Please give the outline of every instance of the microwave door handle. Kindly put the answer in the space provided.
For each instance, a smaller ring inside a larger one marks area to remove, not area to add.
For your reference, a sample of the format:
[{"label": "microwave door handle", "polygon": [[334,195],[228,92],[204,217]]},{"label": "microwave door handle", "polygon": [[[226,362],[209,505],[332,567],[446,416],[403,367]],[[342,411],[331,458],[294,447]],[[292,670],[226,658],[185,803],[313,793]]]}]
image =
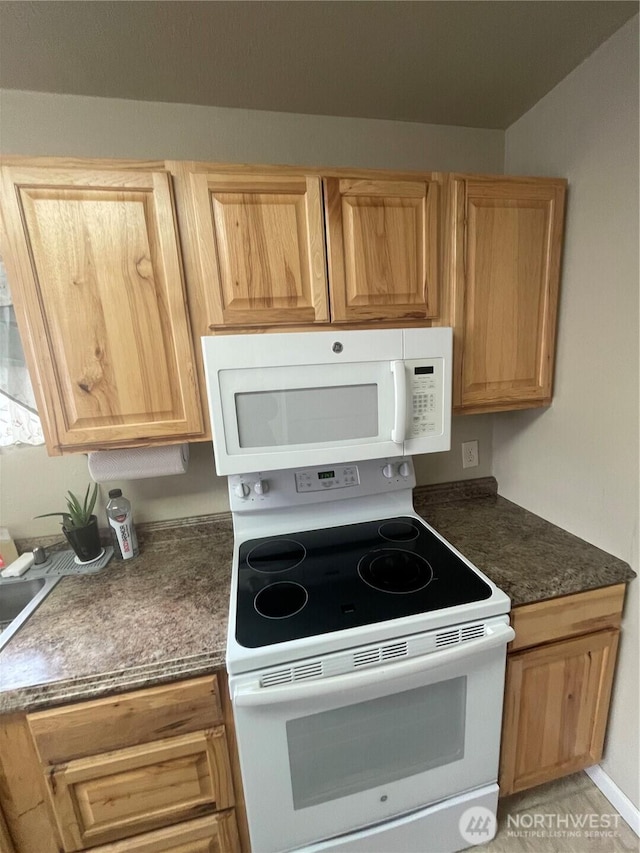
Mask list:
[{"label": "microwave door handle", "polygon": [[413,675],[419,672],[427,672],[485,651],[504,646],[515,637],[515,631],[507,624],[501,624],[489,628],[486,636],[475,640],[464,642],[441,651],[433,652],[404,661],[394,661],[389,664],[321,679],[306,681],[298,684],[277,686],[269,688],[250,687],[244,688],[238,687],[234,690],[233,701],[237,706],[245,707],[266,706],[318,697],[324,698],[336,694],[346,695],[352,689],[364,688],[383,680],[387,682]]},{"label": "microwave door handle", "polygon": [[391,362],[391,370],[393,375],[395,406],[394,425],[391,432],[391,439],[394,443],[403,444],[406,437],[407,423],[406,425],[407,405],[407,389],[406,372],[404,362],[400,360],[395,360]]}]

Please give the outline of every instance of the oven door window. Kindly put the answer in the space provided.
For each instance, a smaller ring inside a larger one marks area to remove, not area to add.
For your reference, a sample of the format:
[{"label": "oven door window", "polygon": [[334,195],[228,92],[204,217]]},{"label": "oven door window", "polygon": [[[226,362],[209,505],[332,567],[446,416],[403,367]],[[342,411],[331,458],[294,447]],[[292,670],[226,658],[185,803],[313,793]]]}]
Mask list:
[{"label": "oven door window", "polygon": [[434,684],[286,721],[286,729],[294,807],[297,810],[360,792],[451,763],[464,758],[467,676],[460,676]]}]

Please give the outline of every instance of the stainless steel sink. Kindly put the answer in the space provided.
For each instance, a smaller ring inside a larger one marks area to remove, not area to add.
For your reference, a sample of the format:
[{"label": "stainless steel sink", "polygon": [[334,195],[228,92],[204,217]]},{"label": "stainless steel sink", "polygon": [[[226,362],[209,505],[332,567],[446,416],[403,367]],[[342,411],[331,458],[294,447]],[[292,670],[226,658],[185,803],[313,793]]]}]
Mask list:
[{"label": "stainless steel sink", "polygon": [[50,592],[60,579],[60,576],[48,579],[42,578],[27,580],[3,580],[0,584],[0,648],[1,650],[17,631],[26,621]]}]

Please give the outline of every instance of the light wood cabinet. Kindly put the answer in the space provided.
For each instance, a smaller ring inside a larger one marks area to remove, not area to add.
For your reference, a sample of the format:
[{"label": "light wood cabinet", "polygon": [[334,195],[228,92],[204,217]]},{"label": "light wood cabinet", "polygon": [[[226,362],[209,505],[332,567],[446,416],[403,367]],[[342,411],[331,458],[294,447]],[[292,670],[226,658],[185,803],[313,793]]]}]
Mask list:
[{"label": "light wood cabinet", "polygon": [[321,186],[320,177],[291,174],[229,173],[210,171],[203,165],[194,164],[188,168],[175,164],[193,206],[193,228],[183,231],[183,239],[190,241],[203,285],[202,294],[206,334],[221,327],[319,323],[329,319]]},{"label": "light wood cabinet", "polygon": [[446,267],[446,290],[454,333],[454,414],[508,410],[549,404],[551,400],[566,183],[560,179],[524,179],[453,175],[448,178],[448,197]]},{"label": "light wood cabinet", "polygon": [[324,178],[332,322],[409,321],[434,319],[438,316],[439,232],[439,181],[431,176],[421,180],[346,178]]},{"label": "light wood cabinet", "polygon": [[118,842],[94,848],[92,853],[228,853],[240,850],[238,832],[232,812],[222,812],[182,824],[177,827],[171,827]]},{"label": "light wood cabinet", "polygon": [[53,806],[59,826],[65,850],[74,851],[196,817],[204,810],[222,810],[234,806],[233,791],[224,727],[219,726],[211,730],[162,740],[76,760],[54,767],[49,776]]},{"label": "light wood cabinet", "polygon": [[454,413],[496,411],[546,405],[551,398],[565,187],[563,180],[289,167],[269,167],[170,161],[90,161],[49,158],[6,158],[2,170],[3,254],[49,454],[210,439],[200,337],[227,332],[298,330],[341,324],[349,327],[450,325],[454,326]]},{"label": "light wood cabinet", "polygon": [[512,611],[512,623],[516,633],[508,655],[500,775],[500,791],[503,796],[561,777],[598,763],[602,756],[616,657],[625,586],[619,585],[516,608]]},{"label": "light wood cabinet", "polygon": [[365,325],[373,321],[410,324],[438,317],[440,176],[434,175],[416,176],[340,171],[329,173],[282,167],[262,172],[255,168],[172,162],[168,165],[176,178],[191,304],[197,307],[195,324],[203,335],[230,328],[308,326],[332,322]]},{"label": "light wood cabinet", "polygon": [[6,719],[0,722],[0,796],[17,853],[96,850],[101,851],[176,851],[240,853],[246,828],[239,777],[234,774],[235,754],[230,712],[221,674]]},{"label": "light wood cabinet", "polygon": [[50,454],[112,446],[173,442],[202,434],[203,427],[190,328],[186,309],[170,175],[160,167],[100,168],[60,163],[56,166],[7,165],[2,168],[2,208],[6,234],[4,252],[20,331]]}]

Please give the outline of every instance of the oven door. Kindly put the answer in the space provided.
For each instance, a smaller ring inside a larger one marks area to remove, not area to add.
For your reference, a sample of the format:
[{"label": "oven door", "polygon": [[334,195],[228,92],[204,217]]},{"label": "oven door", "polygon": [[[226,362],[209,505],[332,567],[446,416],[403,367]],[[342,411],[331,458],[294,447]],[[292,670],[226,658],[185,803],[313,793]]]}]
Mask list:
[{"label": "oven door", "polygon": [[252,848],[261,853],[278,853],[363,828],[490,783],[497,779],[506,647],[514,632],[503,620],[497,620],[483,638],[408,660],[385,663],[349,674],[261,689],[255,673],[230,679]]}]

